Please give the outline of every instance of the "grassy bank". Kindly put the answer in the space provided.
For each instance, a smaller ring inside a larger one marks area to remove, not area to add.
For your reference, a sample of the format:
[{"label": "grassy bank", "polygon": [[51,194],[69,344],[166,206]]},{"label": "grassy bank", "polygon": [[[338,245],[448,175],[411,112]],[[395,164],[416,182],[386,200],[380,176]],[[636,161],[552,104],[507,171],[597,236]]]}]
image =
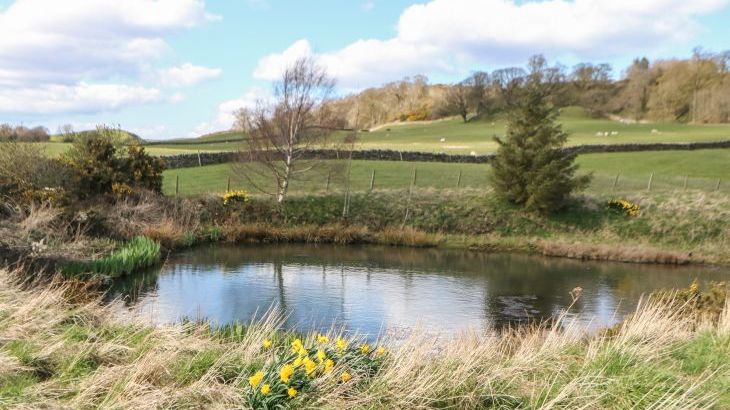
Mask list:
[{"label": "grassy bank", "polygon": [[0,406],[11,408],[260,408],[280,405],[284,408],[516,408],[680,409],[727,408],[730,404],[730,312],[727,308],[712,317],[695,314],[688,304],[644,303],[634,315],[612,330],[591,335],[568,323],[512,331],[503,334],[475,333],[438,338],[417,332],[400,341],[384,339],[366,349],[360,339],[347,337],[340,342],[337,335],[297,335],[280,331],[275,318],[217,331],[204,324],[191,323],[152,328],[140,322],[120,322],[114,318],[114,307],[102,307],[96,303],[71,304],[72,285],[58,285],[47,289],[21,290],[10,283],[8,273],[0,272]]},{"label": "grassy bank", "polygon": [[[550,216],[532,214],[500,202],[491,191],[464,188],[459,190],[395,190],[354,193],[350,196],[347,214],[343,217],[344,197],[341,193],[314,195],[293,195],[280,207],[271,198],[253,197],[244,203],[225,206],[220,196],[211,195],[194,198],[173,198],[150,195],[119,202],[80,203],[62,211],[49,207],[29,209],[0,222],[0,248],[18,259],[41,265],[46,261],[60,268],[70,261],[102,260],[93,264],[131,266],[125,262],[108,262],[124,254],[114,245],[138,236],[150,238],[169,250],[205,242],[252,243],[273,243],[282,242],[351,244],[366,243],[402,246],[431,246],[461,248],[492,252],[519,252],[581,259],[680,264],[706,262],[730,265],[730,196],[722,192],[679,191],[645,192],[628,195],[587,195],[576,200],[568,209]],[[639,212],[633,216],[611,209],[606,201],[622,197],[640,206]],[[89,265],[81,270],[95,270]]]}]

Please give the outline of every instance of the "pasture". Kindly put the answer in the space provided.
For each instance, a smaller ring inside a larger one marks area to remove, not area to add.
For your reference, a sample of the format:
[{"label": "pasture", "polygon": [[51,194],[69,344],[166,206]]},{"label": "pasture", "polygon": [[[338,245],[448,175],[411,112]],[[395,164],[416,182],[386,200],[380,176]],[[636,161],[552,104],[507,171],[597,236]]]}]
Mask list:
[{"label": "pasture", "polygon": [[[652,173],[652,189],[683,189],[687,178],[687,189],[715,190],[719,179],[721,191],[730,192],[730,150],[718,150],[672,151],[587,154],[577,157],[581,172],[593,172],[594,178],[589,192],[606,193],[613,191],[615,182],[617,191],[646,190]],[[478,164],[455,164],[423,162],[370,161],[353,161],[350,173],[350,189],[354,191],[368,191],[374,171],[374,189],[404,189],[409,187],[415,178],[416,187],[441,189],[489,187],[491,176],[490,165]],[[164,193],[174,195],[176,179],[178,179],[180,195],[195,195],[207,193],[219,193],[225,191],[230,177],[232,189],[254,190],[243,174],[247,169],[237,169],[229,164],[222,164],[200,167],[167,170],[164,174]],[[321,166],[292,183],[291,193],[306,193],[326,191],[329,174],[329,191],[343,191],[346,185],[347,162],[343,161],[326,161]],[[256,177],[256,183],[269,187],[273,184],[262,177]]]}]

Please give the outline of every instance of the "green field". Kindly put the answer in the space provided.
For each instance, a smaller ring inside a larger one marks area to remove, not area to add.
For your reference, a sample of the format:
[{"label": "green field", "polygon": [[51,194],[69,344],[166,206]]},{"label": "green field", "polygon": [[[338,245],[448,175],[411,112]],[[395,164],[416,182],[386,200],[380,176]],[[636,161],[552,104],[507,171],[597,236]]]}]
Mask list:
[{"label": "green field", "polygon": [[[653,172],[652,189],[674,189],[683,188],[686,175],[688,189],[715,190],[718,180],[721,180],[720,190],[730,192],[730,149],[716,150],[674,151],[587,154],[577,157],[582,172],[594,172],[594,180],[590,190],[596,192],[612,191],[616,175],[620,174],[617,186],[618,190],[642,190],[647,188],[650,176]],[[375,173],[375,189],[406,189],[411,183],[415,168],[417,187],[443,188],[469,187],[488,187],[490,179],[490,166],[481,164],[456,164],[421,162],[370,161],[353,161],[351,172],[351,190],[360,191],[369,189],[373,169]],[[241,174],[242,170],[237,170],[229,164],[200,167],[168,170],[164,175],[164,190],[166,194],[174,194],[176,177],[179,182],[179,192],[183,195],[195,195],[204,193],[225,191],[230,176],[232,188],[253,189]],[[325,191],[330,173],[330,190],[343,190],[345,185],[345,161],[328,161],[325,167],[307,174],[306,178],[296,181],[292,185],[292,192],[301,193]],[[263,179],[258,178],[259,183],[266,183]],[[459,172],[462,178],[459,184]]]},{"label": "green field", "polygon": [[[474,152],[480,154],[492,153],[498,148],[492,137],[505,135],[506,121],[499,119],[492,121],[481,120],[464,123],[459,119],[446,119],[431,122],[403,123],[381,126],[370,131],[358,133],[358,143],[355,149],[386,149],[402,151],[443,152],[454,154],[462,154]],[[591,118],[581,108],[571,107],[562,110],[560,121],[569,135],[568,145],[604,144],[689,142],[730,140],[730,124],[694,125],[673,123],[624,124],[614,120]],[[182,139],[148,142],[146,147],[153,155],[170,155],[203,151],[211,152],[232,151],[239,149],[245,135],[240,132],[231,131],[210,134],[194,139]],[[58,155],[68,149],[70,144],[55,142],[44,144],[50,155]],[[616,136],[595,136],[600,132],[618,132]]]},{"label": "green field", "polygon": [[[216,144],[210,145],[192,145],[187,144],[178,146],[174,145],[154,145],[146,146],[145,148],[150,154],[160,156],[194,153],[201,151],[213,152],[228,151],[237,149],[237,145],[233,144],[223,145]],[[36,143],[42,146],[48,156],[59,156],[65,152],[71,147],[72,143],[50,142],[45,143]]]},{"label": "green field", "polygon": [[[475,152],[479,154],[494,152],[498,146],[493,140],[494,135],[501,136],[505,134],[506,124],[504,120],[463,122],[459,119],[451,119],[428,123],[400,124],[382,127],[370,132],[359,134],[360,144],[363,149],[381,148],[406,151],[461,153]],[[563,110],[560,121],[564,129],[569,135],[568,145],[641,143],[713,141],[730,139],[730,125],[725,124],[705,125],[693,125],[674,123],[624,124],[617,121],[592,118],[586,115],[580,109],[572,108]],[[595,136],[599,132],[618,132],[617,136]]]}]

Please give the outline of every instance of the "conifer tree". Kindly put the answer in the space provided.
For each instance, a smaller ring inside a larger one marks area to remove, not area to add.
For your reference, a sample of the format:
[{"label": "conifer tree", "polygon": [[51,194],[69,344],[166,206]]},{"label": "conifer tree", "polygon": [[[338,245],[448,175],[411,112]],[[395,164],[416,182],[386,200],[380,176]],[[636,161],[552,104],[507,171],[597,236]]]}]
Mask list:
[{"label": "conifer tree", "polygon": [[590,176],[576,176],[575,154],[561,150],[567,139],[567,135],[556,121],[557,113],[550,101],[551,88],[555,81],[554,72],[545,68],[544,58],[538,57],[531,60],[531,73],[525,80],[521,91],[522,95],[509,114],[507,136],[503,139],[496,138],[499,146],[493,165],[496,192],[502,198],[511,203],[524,206],[528,210],[546,214],[557,211],[565,206],[572,192],[585,188],[590,180]]}]

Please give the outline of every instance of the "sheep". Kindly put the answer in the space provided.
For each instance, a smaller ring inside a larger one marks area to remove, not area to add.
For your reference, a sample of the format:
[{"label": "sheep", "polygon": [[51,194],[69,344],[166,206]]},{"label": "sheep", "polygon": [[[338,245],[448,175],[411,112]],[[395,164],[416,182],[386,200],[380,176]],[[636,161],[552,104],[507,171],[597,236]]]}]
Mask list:
[{"label": "sheep", "polygon": [[441,137],[440,142],[444,143],[442,142],[446,142],[446,138],[442,138]]}]

